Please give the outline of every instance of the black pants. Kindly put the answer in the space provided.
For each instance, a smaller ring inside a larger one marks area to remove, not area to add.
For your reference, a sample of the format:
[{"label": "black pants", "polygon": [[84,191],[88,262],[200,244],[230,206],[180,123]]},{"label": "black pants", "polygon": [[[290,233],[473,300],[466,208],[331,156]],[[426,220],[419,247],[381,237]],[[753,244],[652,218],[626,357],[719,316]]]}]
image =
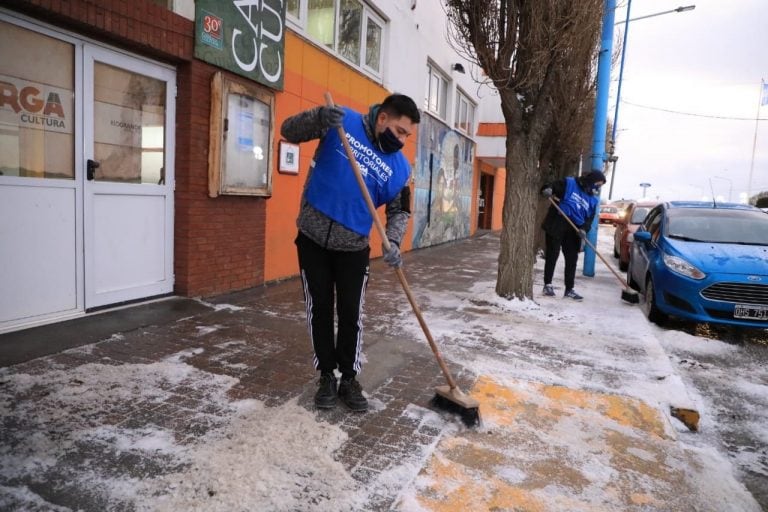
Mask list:
[{"label": "black pants", "polygon": [[[307,322],[314,353],[313,366],[322,372],[330,372],[338,368],[344,377],[352,377],[361,371],[362,337],[362,313],[369,272],[369,248],[353,252],[326,250],[300,232],[296,241],[307,315]],[[338,322],[338,332],[334,337],[334,305]]]},{"label": "black pants", "polygon": [[561,250],[565,259],[564,282],[566,290],[574,289],[575,275],[576,269],[581,242],[579,235],[572,229],[568,229],[559,236],[546,233],[545,240],[545,251],[544,284],[551,284],[556,264]]}]

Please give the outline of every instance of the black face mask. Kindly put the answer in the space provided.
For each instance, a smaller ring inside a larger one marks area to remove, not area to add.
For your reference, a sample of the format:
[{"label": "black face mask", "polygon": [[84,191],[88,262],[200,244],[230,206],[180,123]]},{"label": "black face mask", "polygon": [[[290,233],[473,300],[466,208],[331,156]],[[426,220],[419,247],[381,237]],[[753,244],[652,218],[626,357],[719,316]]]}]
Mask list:
[{"label": "black face mask", "polygon": [[378,145],[380,150],[385,153],[393,153],[398,151],[403,148],[403,144],[388,127],[384,132],[380,133],[378,137]]}]

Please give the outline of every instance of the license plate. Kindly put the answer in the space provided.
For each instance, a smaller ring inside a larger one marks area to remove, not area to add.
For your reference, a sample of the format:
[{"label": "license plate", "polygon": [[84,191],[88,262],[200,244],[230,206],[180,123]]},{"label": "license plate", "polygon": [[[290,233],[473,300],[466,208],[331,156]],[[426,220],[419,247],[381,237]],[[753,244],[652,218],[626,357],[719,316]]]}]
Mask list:
[{"label": "license plate", "polygon": [[762,321],[768,321],[768,306],[759,306],[736,304],[734,310],[734,318],[755,320]]}]

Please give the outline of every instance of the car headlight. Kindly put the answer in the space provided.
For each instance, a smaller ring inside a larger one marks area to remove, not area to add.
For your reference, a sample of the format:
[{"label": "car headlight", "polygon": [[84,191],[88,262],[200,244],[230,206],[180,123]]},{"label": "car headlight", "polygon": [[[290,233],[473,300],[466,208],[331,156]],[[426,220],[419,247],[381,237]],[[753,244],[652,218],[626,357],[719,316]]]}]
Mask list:
[{"label": "car headlight", "polygon": [[666,254],[663,255],[663,260],[665,264],[670,270],[690,278],[699,280],[705,278],[707,275],[685,260],[679,257]]}]

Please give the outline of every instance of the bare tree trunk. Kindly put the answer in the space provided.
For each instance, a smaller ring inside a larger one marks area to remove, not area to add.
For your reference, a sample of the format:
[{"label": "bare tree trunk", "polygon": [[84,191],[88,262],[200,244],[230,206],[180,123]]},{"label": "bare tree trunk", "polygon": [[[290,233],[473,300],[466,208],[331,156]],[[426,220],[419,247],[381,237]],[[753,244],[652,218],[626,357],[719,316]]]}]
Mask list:
[{"label": "bare tree trunk", "polygon": [[523,138],[515,137],[513,142],[507,146],[506,163],[507,170],[503,211],[503,225],[501,234],[499,264],[496,293],[504,298],[531,298],[533,289],[533,267],[535,262],[534,233],[537,228],[536,221],[536,209],[530,207],[538,202],[539,174],[537,166],[538,156],[538,148],[534,149],[526,146]]}]

